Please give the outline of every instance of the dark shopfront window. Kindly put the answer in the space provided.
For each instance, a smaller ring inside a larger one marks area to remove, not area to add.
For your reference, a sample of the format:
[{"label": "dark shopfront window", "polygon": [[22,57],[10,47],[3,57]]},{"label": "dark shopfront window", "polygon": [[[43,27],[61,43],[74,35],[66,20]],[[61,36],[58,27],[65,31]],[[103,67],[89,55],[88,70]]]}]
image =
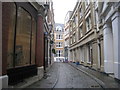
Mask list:
[{"label": "dark shopfront window", "polygon": [[35,51],[36,39],[36,22],[34,18],[32,20],[32,39],[31,52],[31,64],[35,64]]},{"label": "dark shopfront window", "polygon": [[[21,66],[27,66],[31,64],[35,64],[35,53],[36,37],[36,20],[32,17],[30,13],[29,13],[24,9],[22,7],[18,7],[17,13],[16,12],[16,7],[15,3],[4,3],[5,6],[9,7],[7,11],[6,8],[3,9],[4,10],[6,10],[5,12],[5,14],[10,14],[5,18],[9,19],[9,22],[6,23],[8,23],[7,26],[9,29],[8,35],[9,33],[8,38],[8,49],[7,53],[8,51],[7,62],[7,67],[8,69]],[[16,16],[16,14],[17,15],[17,19]],[[16,30],[16,34],[15,33]],[[15,22],[16,21],[18,22]],[[15,28],[16,26],[16,29]]]},{"label": "dark shopfront window", "polygon": [[16,38],[16,43],[15,50],[16,48],[15,53],[15,66],[25,66],[30,64],[30,42],[31,28],[31,22],[32,24],[31,19],[32,19],[29,13],[22,8],[20,7],[18,8],[17,23]]},{"label": "dark shopfront window", "polygon": [[[7,60],[7,68],[13,68],[13,56],[14,52],[13,54],[14,50],[14,39],[15,27],[15,23],[16,9],[16,5],[13,3],[3,3],[3,11],[4,9],[3,14],[5,11],[5,15],[6,19],[4,18],[5,23],[7,27],[8,33],[8,45]],[[6,8],[8,9],[5,9]]]}]

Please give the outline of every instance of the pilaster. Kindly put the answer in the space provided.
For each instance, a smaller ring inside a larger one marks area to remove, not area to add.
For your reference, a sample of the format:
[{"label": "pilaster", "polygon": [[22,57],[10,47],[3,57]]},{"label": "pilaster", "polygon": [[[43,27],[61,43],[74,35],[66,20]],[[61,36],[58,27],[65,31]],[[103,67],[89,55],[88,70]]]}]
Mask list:
[{"label": "pilaster", "polygon": [[114,70],[115,78],[120,79],[120,12],[119,11],[115,12],[115,13],[112,17],[112,23],[113,33],[114,47]]},{"label": "pilaster", "polygon": [[113,73],[114,70],[113,69],[114,56],[113,55],[113,40],[112,29],[110,23],[106,23],[104,26],[104,68],[106,73]]}]

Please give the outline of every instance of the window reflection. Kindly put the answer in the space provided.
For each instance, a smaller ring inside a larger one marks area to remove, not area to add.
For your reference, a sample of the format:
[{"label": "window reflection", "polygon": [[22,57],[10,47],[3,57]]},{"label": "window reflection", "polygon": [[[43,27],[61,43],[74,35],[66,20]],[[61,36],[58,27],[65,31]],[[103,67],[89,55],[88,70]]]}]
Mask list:
[{"label": "window reflection", "polygon": [[6,17],[9,21],[9,22],[6,27],[8,28],[8,45],[7,58],[7,68],[10,69],[8,68],[13,68],[13,58],[14,44],[14,37],[15,27],[15,23],[16,9],[16,5],[13,3],[4,3],[3,7],[6,6],[4,7],[9,7],[9,10],[7,12],[5,11],[7,17]]},{"label": "window reflection", "polygon": [[35,64],[35,51],[36,39],[36,22],[34,18],[32,20],[32,39],[31,52],[31,64]]},{"label": "window reflection", "polygon": [[29,13],[22,8],[20,6],[18,9],[17,24],[16,39],[16,45],[15,50],[16,48],[15,53],[15,66],[22,66],[29,65],[30,63],[30,40],[31,26],[31,17]]}]

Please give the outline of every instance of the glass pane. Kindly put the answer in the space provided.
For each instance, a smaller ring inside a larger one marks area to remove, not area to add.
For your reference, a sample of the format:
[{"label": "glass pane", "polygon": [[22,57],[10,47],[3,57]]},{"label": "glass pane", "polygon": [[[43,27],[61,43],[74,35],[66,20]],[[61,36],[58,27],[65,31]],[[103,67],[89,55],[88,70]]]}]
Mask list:
[{"label": "glass pane", "polygon": [[18,9],[17,24],[16,39],[16,47],[15,56],[16,54],[15,62],[15,66],[25,66],[30,64],[30,40],[31,26],[31,17],[29,13],[22,8],[20,6]]},{"label": "glass pane", "polygon": [[32,40],[31,53],[31,64],[35,64],[35,51],[36,39],[36,22],[33,18],[32,23]]},{"label": "glass pane", "polygon": [[[15,25],[15,21],[16,11],[16,7],[14,3],[4,3],[3,5],[3,9],[6,14],[6,19],[4,17],[5,21],[7,19],[8,23],[6,27],[8,28],[8,46],[7,59],[7,68],[10,69],[8,68],[13,68],[13,58],[14,44],[14,39]],[[7,9],[9,10],[4,10]]]}]

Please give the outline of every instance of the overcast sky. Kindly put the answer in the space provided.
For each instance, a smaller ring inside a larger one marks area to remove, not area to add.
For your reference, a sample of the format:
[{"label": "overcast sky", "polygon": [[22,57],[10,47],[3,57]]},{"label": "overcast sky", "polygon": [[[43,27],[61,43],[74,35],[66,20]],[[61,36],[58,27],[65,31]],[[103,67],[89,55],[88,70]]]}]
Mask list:
[{"label": "overcast sky", "polygon": [[74,8],[77,0],[51,0],[53,1],[53,5],[55,17],[54,16],[55,20],[55,23],[59,23],[64,24],[64,20],[65,16],[66,15],[68,11],[73,11]]}]

